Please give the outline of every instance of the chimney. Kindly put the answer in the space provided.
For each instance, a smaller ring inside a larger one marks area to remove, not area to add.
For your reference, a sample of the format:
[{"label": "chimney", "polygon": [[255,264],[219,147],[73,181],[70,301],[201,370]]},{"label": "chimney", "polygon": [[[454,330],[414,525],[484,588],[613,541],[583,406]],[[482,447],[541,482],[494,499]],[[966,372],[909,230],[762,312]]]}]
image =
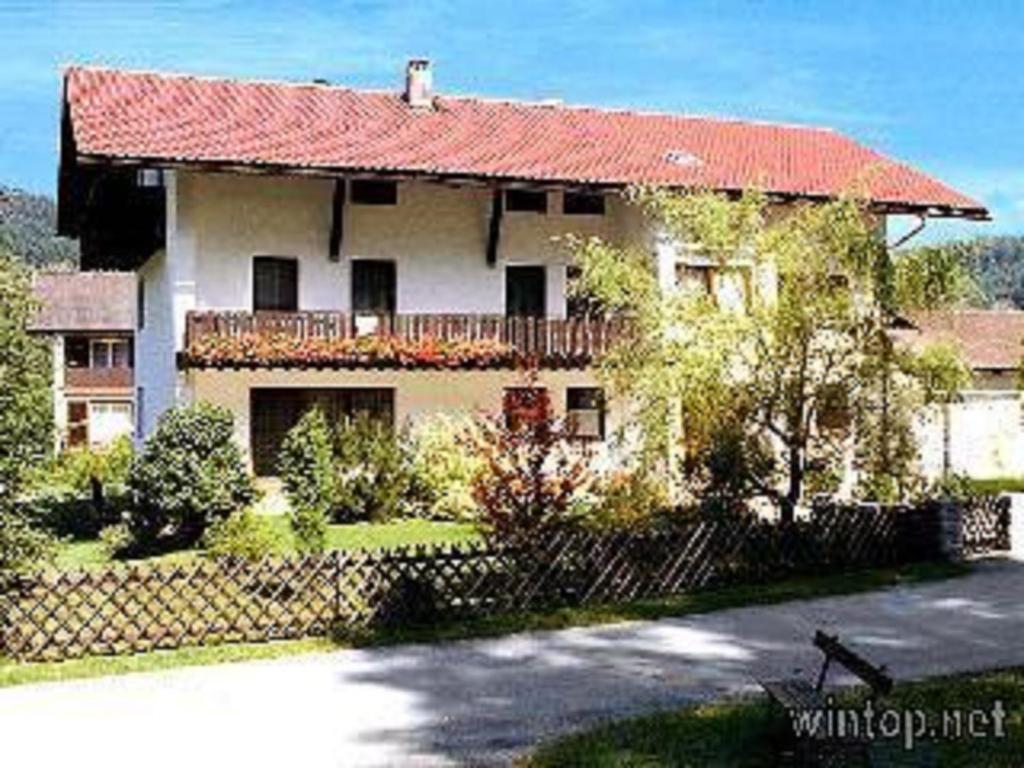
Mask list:
[{"label": "chimney", "polygon": [[404,97],[410,106],[416,108],[431,108],[433,101],[433,88],[431,64],[429,60],[424,58],[409,59],[406,70],[406,81]]}]

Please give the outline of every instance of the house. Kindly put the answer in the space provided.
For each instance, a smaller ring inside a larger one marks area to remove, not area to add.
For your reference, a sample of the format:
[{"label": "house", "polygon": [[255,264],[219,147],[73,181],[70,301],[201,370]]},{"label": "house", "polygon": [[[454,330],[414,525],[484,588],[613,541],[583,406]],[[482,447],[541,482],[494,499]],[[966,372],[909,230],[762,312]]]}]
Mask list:
[{"label": "house", "polygon": [[621,329],[618,320],[592,316],[565,291],[573,269],[557,236],[572,233],[638,243],[656,253],[661,284],[694,279],[728,297],[750,290],[750,274],[719,274],[650,226],[618,193],[634,184],[730,191],[761,187],[777,207],[832,198],[854,188],[867,190],[875,215],[987,218],[985,207],[939,182],[828,129],[460,96],[436,93],[429,61],[410,61],[402,90],[366,91],[316,83],[255,82],[72,66],[64,75],[59,196],[59,231],[80,238],[85,269],[137,269],[139,293],[137,403],[138,433],[146,436],[162,411],[176,403],[205,400],[229,407],[257,473],[272,474],[280,439],[310,403],[321,403],[332,415],[366,411],[399,423],[442,411],[494,411],[515,402],[517,358],[537,360],[556,407],[571,414],[587,436],[600,441],[626,419],[622,406],[606,402],[590,364]]},{"label": "house", "polygon": [[1024,310],[964,310],[950,312],[917,312],[906,318],[909,327],[898,332],[897,337],[917,348],[935,344],[947,344],[956,348],[973,373],[973,382],[949,406],[932,408],[919,426],[923,473],[930,479],[941,477],[946,470],[976,478],[1024,477],[1024,414],[1018,377],[1024,352]]},{"label": "house", "polygon": [[134,424],[133,385],[135,278],[134,274],[113,272],[43,273],[33,275],[33,291],[40,307],[30,326],[30,331],[47,337],[51,344],[53,371],[53,401],[57,448],[106,445],[119,436],[132,434]]}]

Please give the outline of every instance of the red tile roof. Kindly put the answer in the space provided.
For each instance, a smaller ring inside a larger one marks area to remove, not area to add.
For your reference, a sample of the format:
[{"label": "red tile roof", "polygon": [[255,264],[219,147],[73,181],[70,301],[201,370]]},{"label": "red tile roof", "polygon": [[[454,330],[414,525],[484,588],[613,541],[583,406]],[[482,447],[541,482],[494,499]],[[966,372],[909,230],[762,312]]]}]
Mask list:
[{"label": "red tile roof", "polygon": [[311,84],[267,83],[74,67],[66,71],[66,95],[76,149],[81,156],[149,161],[264,166],[274,168],[423,174],[586,184],[626,185],[636,183],[735,190],[755,187],[783,195],[825,197],[856,191],[878,203],[943,210],[932,213],[985,216],[985,207],[934,179],[828,129],[708,118],[437,95],[433,109],[413,109],[399,94]]},{"label": "red tile roof", "polygon": [[136,279],[134,273],[122,272],[42,272],[34,275],[33,292],[41,306],[29,329],[40,332],[89,331],[131,331],[135,326],[135,295]]},{"label": "red tile roof", "polygon": [[934,343],[950,343],[959,348],[966,361],[975,370],[1004,371],[1018,369],[1024,356],[1024,311],[1008,310],[966,310],[951,312],[913,312],[907,319],[914,328],[898,332],[897,337],[904,339],[918,348]]}]

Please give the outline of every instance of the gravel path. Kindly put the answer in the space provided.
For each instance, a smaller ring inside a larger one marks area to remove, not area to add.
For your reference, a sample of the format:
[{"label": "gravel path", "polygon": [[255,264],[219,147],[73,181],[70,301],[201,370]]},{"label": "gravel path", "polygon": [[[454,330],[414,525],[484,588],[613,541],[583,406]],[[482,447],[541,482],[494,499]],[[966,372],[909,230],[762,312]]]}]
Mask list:
[{"label": "gravel path", "polygon": [[0,738],[4,764],[18,766],[186,766],[190,765],[307,766],[502,765],[540,739],[616,717],[661,709],[753,689],[755,677],[816,672],[819,660],[809,641],[816,627],[834,631],[902,679],[1024,663],[1024,564],[992,561],[965,578],[850,596],[729,610],[685,618],[536,633],[454,643],[340,651],[275,660],[0,689]]}]

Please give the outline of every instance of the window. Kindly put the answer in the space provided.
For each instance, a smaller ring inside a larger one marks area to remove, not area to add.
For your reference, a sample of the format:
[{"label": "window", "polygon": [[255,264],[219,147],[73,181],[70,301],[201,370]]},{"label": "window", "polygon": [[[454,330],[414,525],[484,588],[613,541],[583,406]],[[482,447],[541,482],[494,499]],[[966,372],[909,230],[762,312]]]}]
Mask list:
[{"label": "window", "polygon": [[121,436],[131,434],[133,427],[132,407],[130,402],[117,401],[90,402],[89,411],[89,441],[91,445],[106,445]]},{"label": "window", "polygon": [[284,438],[305,412],[315,406],[320,407],[332,426],[359,414],[366,414],[390,426],[394,424],[394,390],[387,388],[288,389],[254,388],[250,394],[250,439],[253,467],[256,474],[262,476],[275,475],[277,471],[277,457]]},{"label": "window", "polygon": [[528,424],[535,423],[546,415],[549,409],[549,402],[546,388],[540,387],[512,387],[505,389],[503,401],[503,411],[506,427],[511,430],[517,430]]},{"label": "window", "polygon": [[563,198],[563,214],[568,215],[605,215],[605,197],[599,193],[581,192],[565,192]]},{"label": "window", "polygon": [[531,212],[543,214],[547,212],[547,193],[543,191],[516,189],[510,189],[505,191],[505,206],[507,211],[514,212]]},{"label": "window", "polygon": [[397,280],[395,263],[390,261],[361,259],[352,262],[352,310],[358,313],[393,314],[396,309]]},{"label": "window", "polygon": [[603,440],[605,435],[604,402],[603,390],[599,388],[585,387],[577,387],[566,389],[566,420],[569,431],[577,438],[591,440]]},{"label": "window", "polygon": [[145,328],[145,278],[138,275],[136,287],[136,328],[140,330]]},{"label": "window", "polygon": [[376,206],[397,204],[397,182],[393,181],[370,179],[356,179],[351,182],[351,198],[353,204],[362,205],[372,205]]},{"label": "window", "polygon": [[676,273],[676,282],[678,287],[684,291],[697,293],[708,296],[714,296],[714,275],[712,266],[684,264],[677,264]]},{"label": "window", "polygon": [[88,404],[84,401],[68,401],[67,406],[67,447],[74,447],[84,446],[88,444],[89,437],[88,426]]},{"label": "window", "polygon": [[738,312],[749,311],[752,291],[751,282],[751,274],[749,268],[743,267],[725,267],[720,270],[716,277],[716,285],[715,298],[721,308]]},{"label": "window", "polygon": [[546,271],[544,266],[508,266],[506,270],[506,315],[512,317],[544,317],[546,313]]},{"label": "window", "polygon": [[90,363],[90,345],[88,337],[76,336],[65,337],[65,363],[68,368],[82,368],[89,367]]},{"label": "window", "polygon": [[749,308],[752,290],[750,269],[742,266],[713,267],[709,265],[680,263],[676,268],[677,285],[681,290],[710,297],[721,309],[741,311]]},{"label": "window", "polygon": [[126,368],[131,367],[130,354],[130,345],[128,339],[91,339],[90,344],[90,366],[94,368]]},{"label": "window", "polygon": [[255,257],[253,261],[253,311],[272,311],[293,312],[298,310],[298,261],[293,258],[267,257]]}]

